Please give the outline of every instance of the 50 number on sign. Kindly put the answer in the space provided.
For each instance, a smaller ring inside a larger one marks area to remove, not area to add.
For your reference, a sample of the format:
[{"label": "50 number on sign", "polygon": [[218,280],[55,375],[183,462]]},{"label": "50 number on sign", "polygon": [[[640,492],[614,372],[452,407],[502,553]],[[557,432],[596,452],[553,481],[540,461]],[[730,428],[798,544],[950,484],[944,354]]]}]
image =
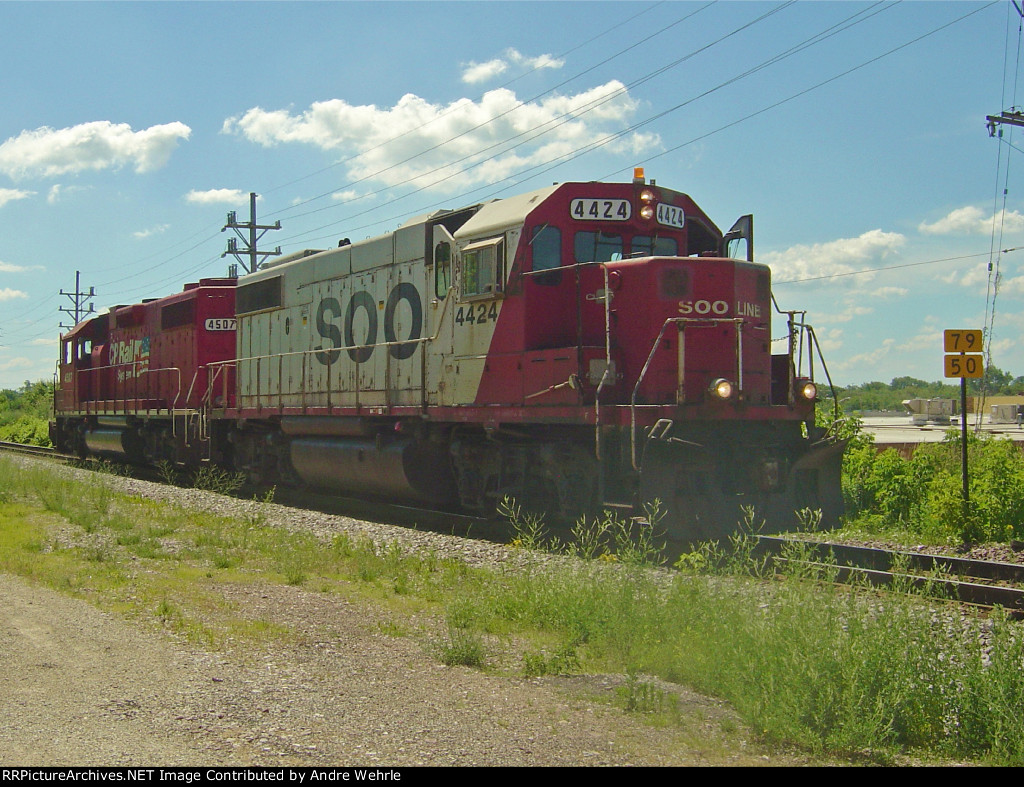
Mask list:
[{"label": "50 number on sign", "polygon": [[945,377],[960,378],[982,378],[984,369],[983,354],[960,354],[958,355],[944,355]]}]

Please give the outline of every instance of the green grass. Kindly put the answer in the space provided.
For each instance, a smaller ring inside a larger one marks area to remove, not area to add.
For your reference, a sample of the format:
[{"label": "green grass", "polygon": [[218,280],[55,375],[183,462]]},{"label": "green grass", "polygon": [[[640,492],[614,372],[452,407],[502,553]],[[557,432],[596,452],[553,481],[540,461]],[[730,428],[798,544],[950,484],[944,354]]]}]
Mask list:
[{"label": "green grass", "polygon": [[48,470],[27,470],[0,460],[0,570],[24,576],[214,649],[238,642],[258,644],[297,635],[286,622],[259,618],[230,602],[226,588],[243,583],[268,583],[375,605],[382,612],[381,633],[415,638],[442,663],[529,676],[612,672],[627,676],[614,698],[619,707],[659,725],[681,725],[677,697],[655,678],[724,700],[761,740],[826,756],[863,757],[878,763],[909,755],[1014,765],[1024,764],[1024,642],[1019,625],[997,614],[986,619],[952,616],[933,599],[858,589],[837,590],[809,575],[764,580],[740,537],[728,549],[710,547],[682,557],[678,570],[661,569],[655,528],[643,521],[620,522],[609,515],[578,524],[571,543],[552,542],[539,521],[519,522],[522,560],[488,570],[343,533],[324,544],[310,534],[269,527],[259,509],[239,519],[220,518],[126,496],[105,488],[101,477],[83,485]]}]

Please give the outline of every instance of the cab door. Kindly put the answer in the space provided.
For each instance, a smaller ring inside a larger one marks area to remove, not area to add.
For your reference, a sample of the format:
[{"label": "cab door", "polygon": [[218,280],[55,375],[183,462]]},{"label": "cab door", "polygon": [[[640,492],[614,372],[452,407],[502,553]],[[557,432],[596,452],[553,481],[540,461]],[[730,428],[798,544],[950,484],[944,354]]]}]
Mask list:
[{"label": "cab door", "polygon": [[444,225],[434,225],[432,229],[432,242],[427,267],[427,280],[424,292],[424,335],[431,338],[426,344],[424,401],[429,405],[451,403],[449,389],[452,383],[445,371],[446,361],[453,353],[454,310],[457,305],[457,293],[454,287],[455,258],[456,248],[455,239]]}]

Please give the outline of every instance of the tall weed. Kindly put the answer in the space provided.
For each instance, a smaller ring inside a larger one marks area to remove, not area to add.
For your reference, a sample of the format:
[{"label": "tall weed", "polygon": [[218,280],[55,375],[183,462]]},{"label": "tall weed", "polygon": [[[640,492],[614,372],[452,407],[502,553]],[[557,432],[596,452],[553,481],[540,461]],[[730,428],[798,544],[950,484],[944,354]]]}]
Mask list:
[{"label": "tall weed", "polygon": [[897,530],[908,532],[932,542],[975,542],[1024,538],[1024,455],[1012,441],[986,436],[968,435],[969,494],[970,506],[964,507],[962,499],[961,436],[951,429],[943,442],[919,445],[909,459],[891,448],[877,454],[873,444],[867,443],[848,450],[844,461],[843,488],[849,522],[861,528],[878,531]]}]

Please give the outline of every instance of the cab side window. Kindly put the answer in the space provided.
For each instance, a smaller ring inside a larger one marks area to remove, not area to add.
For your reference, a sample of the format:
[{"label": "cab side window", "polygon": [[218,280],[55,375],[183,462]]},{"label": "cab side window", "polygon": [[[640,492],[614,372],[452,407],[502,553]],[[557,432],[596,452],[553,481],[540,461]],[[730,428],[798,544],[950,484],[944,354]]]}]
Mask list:
[{"label": "cab side window", "polygon": [[[548,286],[556,285],[561,282],[561,234],[559,228],[547,224],[542,226],[533,228],[530,241],[532,252],[532,269],[535,274],[532,278],[535,283]],[[537,273],[542,271],[549,271],[545,273]]]},{"label": "cab side window", "polygon": [[469,244],[463,249],[461,257],[461,294],[463,299],[470,298],[495,297],[501,293],[504,279],[503,264],[503,242],[499,239]]},{"label": "cab side window", "polygon": [[442,242],[437,244],[434,256],[435,288],[435,294],[436,298],[441,299],[445,298],[451,285],[451,245],[447,242]]}]

